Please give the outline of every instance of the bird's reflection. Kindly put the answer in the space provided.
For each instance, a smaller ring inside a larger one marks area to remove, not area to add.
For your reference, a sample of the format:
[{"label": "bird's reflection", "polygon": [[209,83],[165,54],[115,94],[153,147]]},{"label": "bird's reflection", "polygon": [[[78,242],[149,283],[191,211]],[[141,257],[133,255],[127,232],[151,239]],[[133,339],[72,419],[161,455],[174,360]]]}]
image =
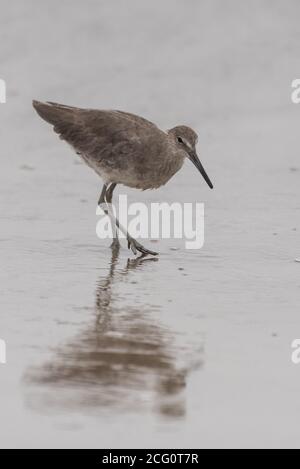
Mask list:
[{"label": "bird's reflection", "polygon": [[[39,407],[44,406],[70,408],[81,410],[90,408],[94,411],[110,410],[138,411],[143,408],[156,411],[162,415],[170,417],[183,417],[185,413],[185,390],[187,374],[192,367],[186,366],[177,366],[177,352],[171,332],[153,319],[151,308],[146,306],[133,306],[122,308],[120,298],[113,290],[132,270],[145,269],[158,259],[154,258],[139,258],[127,261],[124,268],[118,269],[119,251],[116,247],[112,252],[109,274],[98,282],[96,293],[96,319],[89,327],[59,349],[51,362],[40,367],[29,370],[26,376],[27,384],[41,385],[44,389],[32,390],[29,402],[30,406]],[[193,367],[201,365],[201,361],[197,360]]]}]

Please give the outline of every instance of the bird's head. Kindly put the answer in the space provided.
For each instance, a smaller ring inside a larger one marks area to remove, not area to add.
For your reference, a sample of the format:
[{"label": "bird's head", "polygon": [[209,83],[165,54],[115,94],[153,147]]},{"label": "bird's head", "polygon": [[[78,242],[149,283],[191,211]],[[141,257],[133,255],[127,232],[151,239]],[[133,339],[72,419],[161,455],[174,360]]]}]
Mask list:
[{"label": "bird's head", "polygon": [[198,137],[195,131],[187,126],[181,125],[168,130],[168,134],[173,138],[178,149],[182,151],[189,160],[194,164],[201,174],[211,189],[214,187],[210,180],[199,159],[197,155],[196,148]]}]

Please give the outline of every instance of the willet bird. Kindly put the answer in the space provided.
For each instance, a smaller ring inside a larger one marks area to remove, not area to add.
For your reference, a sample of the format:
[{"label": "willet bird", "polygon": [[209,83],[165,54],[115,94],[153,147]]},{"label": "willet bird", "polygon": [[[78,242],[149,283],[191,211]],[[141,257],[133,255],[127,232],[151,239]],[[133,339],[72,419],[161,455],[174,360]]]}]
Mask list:
[{"label": "willet bird", "polygon": [[[50,102],[33,101],[33,105],[38,114],[46,121],[54,126],[54,131],[59,134],[60,138],[68,142],[90,167],[94,169],[104,182],[98,204],[105,207],[104,212],[110,216],[115,226],[115,233],[119,229],[127,237],[128,245],[135,255],[138,251],[144,255],[157,255],[157,253],[145,248],[127,232],[113,215],[110,209],[113,192],[117,184],[144,190],[157,188],[165,184],[182,167],[185,157],[189,159],[201,173],[210,188],[213,186],[196,153],[197,134],[190,128],[183,125],[177,126],[165,132],[161,130],[153,123],[139,116],[118,110],[105,110],[83,109]],[[113,245],[120,243],[116,234]]]}]

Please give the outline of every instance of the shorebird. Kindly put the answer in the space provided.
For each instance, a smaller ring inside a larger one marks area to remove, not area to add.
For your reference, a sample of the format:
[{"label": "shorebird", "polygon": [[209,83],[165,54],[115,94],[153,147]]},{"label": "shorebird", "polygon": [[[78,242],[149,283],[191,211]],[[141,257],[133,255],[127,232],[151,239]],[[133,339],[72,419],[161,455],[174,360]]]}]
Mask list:
[{"label": "shorebird", "polygon": [[115,231],[113,245],[119,245],[117,233],[118,228],[127,237],[128,245],[135,255],[139,252],[143,255],[157,255],[158,253],[145,248],[127,232],[113,215],[109,207],[112,201],[113,192],[117,184],[144,190],[157,188],[167,183],[171,177],[180,170],[186,158],[190,160],[200,172],[210,188],[214,188],[197,155],[196,148],[198,137],[195,131],[184,125],[177,126],[165,132],[161,130],[153,123],[137,115],[117,110],[100,110],[79,108],[51,102],[41,102],[33,100],[33,107],[42,118],[53,126],[55,132],[59,134],[60,138],[70,144],[77,154],[103,179],[104,183],[98,203],[111,218]]}]

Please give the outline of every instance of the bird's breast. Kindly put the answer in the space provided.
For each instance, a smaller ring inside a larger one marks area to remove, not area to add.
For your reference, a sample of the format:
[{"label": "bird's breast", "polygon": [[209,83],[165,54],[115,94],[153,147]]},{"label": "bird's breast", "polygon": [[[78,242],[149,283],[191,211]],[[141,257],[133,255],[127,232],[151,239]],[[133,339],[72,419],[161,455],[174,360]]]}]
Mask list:
[{"label": "bird's breast", "polygon": [[167,183],[172,176],[181,168],[184,160],[183,156],[169,147],[164,139],[144,138],[122,139],[109,145],[98,146],[92,154],[81,155],[87,163],[102,177],[105,182],[112,182],[134,188],[143,189],[143,190],[157,188]]}]

